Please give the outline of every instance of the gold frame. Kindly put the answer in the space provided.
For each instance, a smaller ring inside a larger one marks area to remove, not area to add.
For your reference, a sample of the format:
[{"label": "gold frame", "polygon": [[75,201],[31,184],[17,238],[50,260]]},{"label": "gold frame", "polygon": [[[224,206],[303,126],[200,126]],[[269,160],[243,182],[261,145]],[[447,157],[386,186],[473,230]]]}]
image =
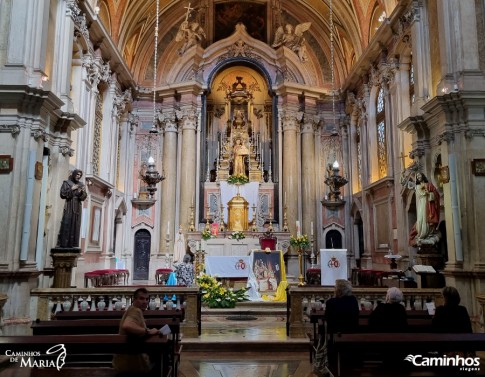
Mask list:
[{"label": "gold frame", "polygon": [[485,159],[476,159],[472,160],[472,173],[476,176],[485,176]]},{"label": "gold frame", "polygon": [[9,174],[13,169],[13,164],[14,160],[12,156],[10,155],[0,155],[0,174]]}]

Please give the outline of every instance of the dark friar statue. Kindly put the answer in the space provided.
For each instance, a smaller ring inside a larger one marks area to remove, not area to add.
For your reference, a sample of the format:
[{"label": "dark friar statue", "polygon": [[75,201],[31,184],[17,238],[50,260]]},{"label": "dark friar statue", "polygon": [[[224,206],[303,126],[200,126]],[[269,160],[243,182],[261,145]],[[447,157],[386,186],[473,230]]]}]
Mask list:
[{"label": "dark friar statue", "polygon": [[64,181],[60,190],[60,197],[66,200],[65,202],[57,246],[61,248],[78,248],[79,244],[81,221],[82,203],[87,197],[85,186],[80,180],[83,174],[81,170],[75,169],[69,177],[69,179]]}]

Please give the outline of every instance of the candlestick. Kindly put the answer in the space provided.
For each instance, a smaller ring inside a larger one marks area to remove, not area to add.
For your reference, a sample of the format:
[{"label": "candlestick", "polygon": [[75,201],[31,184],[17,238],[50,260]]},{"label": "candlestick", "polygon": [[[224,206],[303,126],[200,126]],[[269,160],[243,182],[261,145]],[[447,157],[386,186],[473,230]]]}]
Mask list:
[{"label": "candlestick", "polygon": [[170,235],[170,221],[168,221],[167,226],[167,235]]},{"label": "candlestick", "polygon": [[300,222],[298,221],[296,221],[297,237],[300,237],[301,236],[300,227]]}]

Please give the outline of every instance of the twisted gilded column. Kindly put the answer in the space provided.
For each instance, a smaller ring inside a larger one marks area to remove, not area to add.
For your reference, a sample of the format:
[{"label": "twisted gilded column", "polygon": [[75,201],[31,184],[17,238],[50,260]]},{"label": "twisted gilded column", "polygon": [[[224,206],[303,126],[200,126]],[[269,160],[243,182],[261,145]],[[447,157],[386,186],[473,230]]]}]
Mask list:
[{"label": "twisted gilded column", "polygon": [[297,133],[302,115],[300,112],[284,110],[280,112],[280,118],[282,123],[283,135],[283,207],[286,199],[287,211],[287,216],[290,234],[296,234],[296,220],[298,220],[298,207],[299,203],[298,186],[298,167],[299,159],[297,153]]},{"label": "twisted gilded column", "polygon": [[[163,167],[166,179],[161,183],[161,197],[162,201],[159,243],[159,253],[165,254],[173,250],[173,245],[175,237],[175,232],[179,224],[174,224],[176,205],[177,160],[177,125],[175,113],[160,114],[160,119],[164,133],[163,144]],[[169,245],[166,244],[167,229],[170,229],[170,240]]]},{"label": "twisted gilded column", "polygon": [[176,113],[179,120],[179,126],[182,130],[182,147],[180,176],[180,198],[179,217],[181,223],[187,225],[190,213],[190,208],[192,201],[195,196],[196,186],[196,155],[197,147],[196,142],[197,120],[197,114],[195,109],[188,109]]}]

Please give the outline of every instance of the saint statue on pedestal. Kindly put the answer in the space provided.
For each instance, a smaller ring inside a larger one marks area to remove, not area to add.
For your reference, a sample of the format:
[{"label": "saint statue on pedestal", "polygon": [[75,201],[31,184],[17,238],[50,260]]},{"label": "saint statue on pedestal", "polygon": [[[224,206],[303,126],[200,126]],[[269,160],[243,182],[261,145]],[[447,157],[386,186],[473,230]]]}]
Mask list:
[{"label": "saint statue on pedestal", "polygon": [[233,149],[233,176],[238,174],[246,176],[246,169],[245,158],[249,155],[249,151],[247,147],[243,143],[242,145],[242,141],[239,137],[235,142]]}]

